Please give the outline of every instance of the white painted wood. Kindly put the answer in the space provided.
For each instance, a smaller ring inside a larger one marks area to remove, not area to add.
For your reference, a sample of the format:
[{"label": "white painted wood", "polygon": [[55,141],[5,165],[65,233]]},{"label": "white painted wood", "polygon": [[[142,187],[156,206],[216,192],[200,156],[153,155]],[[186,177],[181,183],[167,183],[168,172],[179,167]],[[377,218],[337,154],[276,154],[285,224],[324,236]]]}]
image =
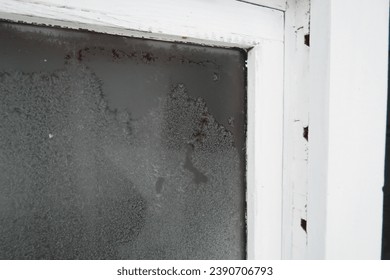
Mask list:
[{"label": "white painted wood", "polygon": [[286,11],[287,6],[287,2],[290,0],[236,0],[240,2],[245,2],[254,4],[266,7],[277,9],[282,11]]},{"label": "white painted wood", "polygon": [[206,43],[213,42],[219,45],[243,46],[248,47],[255,45],[262,39],[282,41],[284,36],[283,19],[283,12],[233,0],[216,0],[212,1],[190,0],[147,0],[134,0],[130,1],[118,0],[107,1],[103,0],[43,0],[39,1],[31,0],[0,0],[0,14],[2,18],[14,19],[24,15],[23,21],[42,23],[49,18],[51,24],[65,26],[76,27],[111,33],[115,28],[121,35],[138,36],[155,39],[187,41],[187,42]]},{"label": "white painted wood", "polygon": [[289,0],[286,13],[285,56],[285,76],[284,89],[285,93],[284,102],[284,127],[283,184],[283,246],[282,259],[305,259],[307,251],[307,234],[301,225],[301,221],[307,221],[307,179],[308,157],[308,142],[304,137],[304,128],[308,127],[309,115],[309,60],[310,47],[305,44],[305,35],[309,33],[310,0]]},{"label": "white painted wood", "polygon": [[310,128],[308,231],[309,237],[309,257],[316,259],[380,259],[382,210],[386,119],[388,35],[388,19],[389,5],[388,0],[366,1],[347,0],[343,1],[312,0],[311,38],[311,67]]},{"label": "white painted wood", "polygon": [[78,1],[74,0],[44,0],[40,1],[20,0],[0,0],[0,18],[33,23],[55,25],[71,28],[84,28],[93,31],[171,41],[192,42],[223,46],[235,46],[243,48],[250,48],[248,60],[248,164],[247,186],[248,190],[248,258],[275,259],[281,258],[282,214],[282,181],[283,113],[284,12],[232,0],[201,1],[197,0],[169,0],[161,2],[154,0],[143,1],[137,0],[132,1],[118,0],[107,1],[99,0]]},{"label": "white painted wood", "polygon": [[311,93],[310,100],[310,129],[308,185],[308,257],[312,259],[325,259],[326,215],[328,156],[328,125],[329,111],[330,55],[330,1],[311,1],[311,40],[310,63],[310,89]]},{"label": "white painted wood", "polygon": [[248,61],[248,150],[248,169],[247,201],[248,211],[248,259],[281,259],[281,248],[282,226],[281,222],[282,212],[282,175],[283,155],[282,151],[283,143],[283,83],[284,59],[282,55],[284,48],[283,42],[263,41],[249,52]]}]

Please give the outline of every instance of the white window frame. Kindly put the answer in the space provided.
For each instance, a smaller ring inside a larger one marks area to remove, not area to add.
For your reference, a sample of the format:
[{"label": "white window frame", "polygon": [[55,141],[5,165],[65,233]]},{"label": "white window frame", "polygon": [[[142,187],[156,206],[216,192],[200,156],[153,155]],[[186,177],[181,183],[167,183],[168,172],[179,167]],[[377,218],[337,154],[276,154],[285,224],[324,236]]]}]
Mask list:
[{"label": "white window frame", "polygon": [[[380,259],[382,196],[386,121],[388,34],[389,0],[378,0],[374,3],[364,0],[168,0],[0,0],[0,19],[73,28],[81,28],[100,32],[153,39],[248,49],[248,62],[247,204],[248,259],[362,258],[367,259]],[[309,126],[309,112],[310,116],[309,140],[303,130]]]},{"label": "white window frame", "polygon": [[[247,63],[248,79],[247,97],[248,101],[247,160],[247,228],[248,232],[247,255],[248,259],[270,259],[293,258],[294,228],[293,230],[292,196],[289,185],[283,187],[283,180],[289,183],[290,166],[285,165],[290,163],[289,159],[284,158],[283,147],[292,150],[294,145],[284,141],[285,124],[291,122],[292,115],[285,116],[285,110],[294,94],[285,99],[285,91],[293,93],[295,85],[291,75],[285,76],[285,63],[289,68],[297,64],[293,60],[285,60],[285,42],[290,50],[297,49],[293,42],[297,37],[285,36],[285,11],[287,7],[285,0],[252,0],[245,1],[223,0],[208,1],[198,0],[135,0],[131,1],[121,0],[40,0],[0,0],[0,19],[57,26],[68,28],[83,29],[112,34],[178,42],[203,44],[211,46],[236,47],[249,50]],[[289,35],[296,33],[295,20],[287,18]],[[299,248],[300,253],[306,250],[305,245]],[[286,84],[291,86],[286,90]]]}]

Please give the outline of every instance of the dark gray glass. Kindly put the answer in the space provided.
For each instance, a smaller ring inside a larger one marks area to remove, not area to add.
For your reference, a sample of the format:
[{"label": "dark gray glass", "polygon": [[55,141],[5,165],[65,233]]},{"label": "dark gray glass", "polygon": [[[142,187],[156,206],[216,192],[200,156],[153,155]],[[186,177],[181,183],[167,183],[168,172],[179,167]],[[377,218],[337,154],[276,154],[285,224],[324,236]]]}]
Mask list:
[{"label": "dark gray glass", "polygon": [[2,22],[0,29],[0,259],[245,259],[245,156],[246,87],[245,52],[239,50],[207,47],[129,38],[96,33],[7,23]]}]

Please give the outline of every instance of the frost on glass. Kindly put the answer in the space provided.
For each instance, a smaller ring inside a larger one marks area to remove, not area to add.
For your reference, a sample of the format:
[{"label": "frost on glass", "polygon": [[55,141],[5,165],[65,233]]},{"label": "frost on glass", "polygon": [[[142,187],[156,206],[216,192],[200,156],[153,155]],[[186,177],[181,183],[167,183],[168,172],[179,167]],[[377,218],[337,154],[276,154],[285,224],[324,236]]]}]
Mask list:
[{"label": "frost on glass", "polygon": [[0,259],[239,259],[245,257],[245,56],[241,51],[144,40],[84,32],[0,23],[0,165]]}]

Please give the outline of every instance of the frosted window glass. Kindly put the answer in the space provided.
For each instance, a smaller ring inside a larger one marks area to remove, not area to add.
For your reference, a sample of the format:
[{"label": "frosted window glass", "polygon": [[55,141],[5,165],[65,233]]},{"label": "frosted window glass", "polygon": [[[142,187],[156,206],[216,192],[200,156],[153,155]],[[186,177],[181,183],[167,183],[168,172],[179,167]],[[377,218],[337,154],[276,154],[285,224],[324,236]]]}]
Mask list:
[{"label": "frosted window glass", "polygon": [[245,165],[246,81],[245,62],[246,54],[240,50],[216,48],[129,38],[94,33],[7,23],[2,22],[0,28],[0,259],[245,259],[246,236],[245,215]]}]

